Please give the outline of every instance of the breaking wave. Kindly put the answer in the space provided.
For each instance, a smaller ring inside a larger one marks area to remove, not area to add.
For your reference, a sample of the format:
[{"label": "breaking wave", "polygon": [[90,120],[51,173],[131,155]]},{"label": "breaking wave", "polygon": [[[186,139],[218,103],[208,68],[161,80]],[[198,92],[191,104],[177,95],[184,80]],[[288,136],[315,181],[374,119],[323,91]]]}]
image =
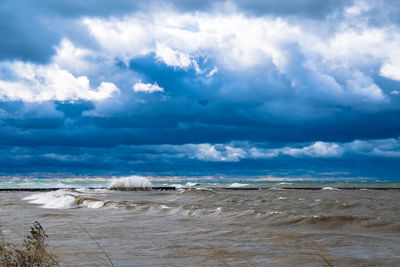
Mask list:
[{"label": "breaking wave", "polygon": [[248,186],[249,184],[236,183],[236,182],[228,186],[230,188],[236,188]]},{"label": "breaking wave", "polygon": [[151,183],[147,178],[140,176],[127,176],[129,177],[124,177],[115,179],[111,181],[110,186],[109,184],[108,189],[115,190],[124,190],[147,189],[151,189]]},{"label": "breaking wave", "polygon": [[72,192],[64,190],[58,190],[56,191],[48,192],[44,193],[40,193],[29,196],[23,199],[28,201],[29,203],[36,204],[40,204],[42,208],[53,209],[68,209],[84,207],[89,208],[100,208],[104,206],[107,202],[101,200],[90,198],[84,197]]}]

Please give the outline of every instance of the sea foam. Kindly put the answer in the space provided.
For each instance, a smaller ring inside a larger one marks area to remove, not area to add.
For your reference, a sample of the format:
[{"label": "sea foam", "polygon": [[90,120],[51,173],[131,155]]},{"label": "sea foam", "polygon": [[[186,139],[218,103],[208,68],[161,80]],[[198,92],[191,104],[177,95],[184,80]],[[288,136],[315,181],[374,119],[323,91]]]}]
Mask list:
[{"label": "sea foam", "polygon": [[127,177],[118,178],[113,180],[112,180],[108,188],[108,189],[117,190],[125,190],[146,189],[151,189],[151,183],[147,178],[140,176],[129,176]]}]

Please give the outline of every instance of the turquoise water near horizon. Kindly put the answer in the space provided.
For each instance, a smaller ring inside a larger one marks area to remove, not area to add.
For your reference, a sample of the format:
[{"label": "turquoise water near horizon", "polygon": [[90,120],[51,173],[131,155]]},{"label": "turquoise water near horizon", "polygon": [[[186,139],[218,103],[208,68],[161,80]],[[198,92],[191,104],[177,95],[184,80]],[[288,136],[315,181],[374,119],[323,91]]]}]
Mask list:
[{"label": "turquoise water near horizon", "polygon": [[[215,187],[226,187],[235,183],[243,187],[330,187],[337,187],[362,188],[366,187],[385,188],[400,188],[400,180],[386,180],[364,179],[363,180],[353,179],[333,180],[335,179],[309,179],[303,180],[281,179],[268,180],[258,179],[228,178],[210,178],[204,179],[200,178],[178,178],[160,177],[154,178],[148,177],[153,186],[192,186]],[[15,179],[8,179],[4,178],[0,180],[0,188],[57,188],[80,187],[107,187],[113,179],[111,178],[86,178],[37,179],[33,178]]]}]

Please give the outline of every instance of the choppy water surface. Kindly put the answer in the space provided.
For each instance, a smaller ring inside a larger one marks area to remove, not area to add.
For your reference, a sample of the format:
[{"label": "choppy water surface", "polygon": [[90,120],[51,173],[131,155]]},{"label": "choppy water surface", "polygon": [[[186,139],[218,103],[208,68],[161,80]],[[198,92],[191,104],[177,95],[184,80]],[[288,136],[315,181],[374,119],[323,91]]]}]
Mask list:
[{"label": "choppy water surface", "polygon": [[232,190],[219,188],[214,185],[213,189],[200,185],[174,191],[120,191],[100,189],[67,189],[50,192],[0,192],[0,223],[8,240],[21,240],[33,221],[38,220],[47,230],[51,247],[63,266],[106,266],[108,262],[103,252],[81,227],[100,243],[116,266],[196,266],[222,265],[246,266],[400,266],[400,190],[336,190],[331,186],[325,186],[325,190],[279,189],[282,184],[269,189],[257,190]]}]

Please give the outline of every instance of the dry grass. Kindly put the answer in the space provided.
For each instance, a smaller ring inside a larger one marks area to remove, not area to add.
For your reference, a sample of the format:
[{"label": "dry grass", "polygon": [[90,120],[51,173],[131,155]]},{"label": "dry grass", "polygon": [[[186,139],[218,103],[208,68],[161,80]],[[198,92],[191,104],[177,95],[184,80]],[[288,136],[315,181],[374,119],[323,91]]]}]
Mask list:
[{"label": "dry grass", "polygon": [[30,234],[24,239],[23,244],[19,244],[19,245],[6,242],[2,233],[1,225],[0,228],[0,266],[19,266],[23,267],[28,266],[59,266],[58,262],[49,254],[47,250],[48,246],[47,241],[47,236],[44,230],[39,222],[35,221],[33,225],[30,230]]}]

